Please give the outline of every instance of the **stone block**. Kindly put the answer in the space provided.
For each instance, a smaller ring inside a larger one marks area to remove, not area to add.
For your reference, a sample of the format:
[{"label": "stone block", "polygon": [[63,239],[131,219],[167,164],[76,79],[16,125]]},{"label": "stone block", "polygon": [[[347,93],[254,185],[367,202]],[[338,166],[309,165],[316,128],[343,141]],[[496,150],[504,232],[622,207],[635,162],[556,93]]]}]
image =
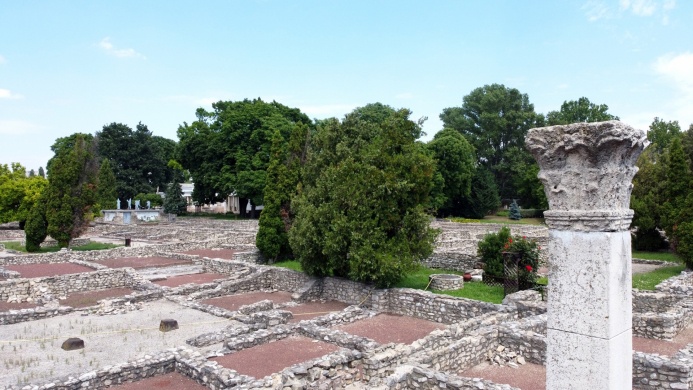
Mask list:
[{"label": "stone block", "polygon": [[85,345],[83,340],[79,338],[67,338],[62,344],[61,348],[66,351],[76,350],[81,349],[83,349]]},{"label": "stone block", "polygon": [[176,320],[172,319],[162,319],[160,323],[159,330],[162,332],[167,332],[178,329],[178,324]]}]

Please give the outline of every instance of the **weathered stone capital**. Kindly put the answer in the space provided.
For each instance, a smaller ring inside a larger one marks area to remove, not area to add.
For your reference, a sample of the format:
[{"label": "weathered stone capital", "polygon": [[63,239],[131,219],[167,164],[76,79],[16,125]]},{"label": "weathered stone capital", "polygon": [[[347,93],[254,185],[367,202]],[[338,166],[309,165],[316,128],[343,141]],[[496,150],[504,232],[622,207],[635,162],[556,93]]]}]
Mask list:
[{"label": "weathered stone capital", "polygon": [[540,169],[538,177],[543,183],[550,208],[544,215],[550,228],[562,230],[597,231],[620,231],[628,229],[633,214],[629,207],[632,186],[631,181],[637,170],[635,163],[640,154],[647,144],[645,131],[635,129],[618,121],[592,123],[581,123],[530,129],[525,140],[528,148],[538,162]]}]

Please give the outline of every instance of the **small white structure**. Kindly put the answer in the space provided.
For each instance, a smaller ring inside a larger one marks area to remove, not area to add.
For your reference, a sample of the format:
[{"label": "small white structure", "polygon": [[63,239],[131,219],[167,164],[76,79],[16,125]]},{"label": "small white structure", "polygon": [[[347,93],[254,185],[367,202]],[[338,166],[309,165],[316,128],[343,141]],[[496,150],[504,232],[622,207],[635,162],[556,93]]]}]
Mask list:
[{"label": "small white structure", "polygon": [[587,389],[592,390],[630,390],[632,385],[632,344],[631,239],[629,229],[633,213],[629,206],[633,175],[638,171],[635,162],[647,143],[645,133],[617,121],[582,123],[531,129],[524,140],[540,166],[539,177],[544,184],[550,210],[543,213],[549,229],[549,276],[547,338],[547,390]]}]

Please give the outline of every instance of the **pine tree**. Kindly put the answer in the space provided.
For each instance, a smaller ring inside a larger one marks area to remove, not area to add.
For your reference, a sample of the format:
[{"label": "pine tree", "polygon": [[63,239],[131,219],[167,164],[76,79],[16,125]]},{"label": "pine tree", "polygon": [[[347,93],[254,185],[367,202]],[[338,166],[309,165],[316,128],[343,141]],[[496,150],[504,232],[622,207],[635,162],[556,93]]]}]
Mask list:
[{"label": "pine tree", "polygon": [[164,212],[170,214],[185,214],[187,206],[186,201],[183,195],[181,184],[175,179],[167,188],[165,194],[165,198],[163,204]]},{"label": "pine tree", "polygon": [[38,175],[44,178],[45,178],[45,172],[43,168],[44,167],[39,167],[38,171]]},{"label": "pine tree", "polygon": [[512,220],[520,220],[522,217],[519,206],[518,205],[515,199],[513,201],[510,207],[509,214],[509,218]]}]

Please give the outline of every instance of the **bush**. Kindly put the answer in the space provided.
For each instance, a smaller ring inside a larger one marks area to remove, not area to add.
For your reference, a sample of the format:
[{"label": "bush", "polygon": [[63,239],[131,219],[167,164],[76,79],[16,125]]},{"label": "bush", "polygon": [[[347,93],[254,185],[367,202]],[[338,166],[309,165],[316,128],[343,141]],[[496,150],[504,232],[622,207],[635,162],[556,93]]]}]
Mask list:
[{"label": "bush", "polygon": [[503,252],[511,252],[520,257],[519,268],[519,279],[521,288],[532,288],[536,280],[536,272],[539,266],[539,252],[540,248],[535,241],[529,240],[523,236],[511,236],[509,227],[503,226],[498,233],[488,233],[479,243],[477,252],[481,259],[485,264],[485,273],[496,278],[504,278],[504,265]]},{"label": "bush", "polygon": [[150,200],[151,208],[158,207],[163,205],[163,199],[159,194],[153,193],[143,194],[145,193],[140,193],[135,196],[134,200],[140,200],[140,208],[146,209],[147,205],[146,202]]},{"label": "bush", "polygon": [[543,215],[545,210],[541,209],[520,209],[520,213],[523,219],[524,218],[541,218],[545,217]]},{"label": "bush", "polygon": [[676,250],[678,255],[683,259],[687,268],[693,270],[693,222],[684,222],[674,227],[677,244]]},{"label": "bush", "polygon": [[47,223],[45,215],[45,204],[40,200],[31,209],[29,216],[25,225],[26,247],[27,252],[39,252],[41,243],[47,238]]}]

